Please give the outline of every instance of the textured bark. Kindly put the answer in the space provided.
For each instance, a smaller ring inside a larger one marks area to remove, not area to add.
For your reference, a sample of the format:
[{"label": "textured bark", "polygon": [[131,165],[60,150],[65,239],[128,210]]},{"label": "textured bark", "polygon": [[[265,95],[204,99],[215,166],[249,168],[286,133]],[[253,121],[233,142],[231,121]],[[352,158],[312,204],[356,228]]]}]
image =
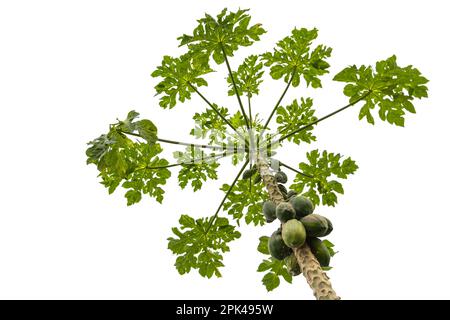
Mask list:
[{"label": "textured bark", "polygon": [[302,272],[308,283],[312,289],[315,296],[317,300],[340,300],[340,298],[335,292],[332,287],[331,283],[327,275],[321,268],[319,263],[311,251],[308,245],[304,244],[303,246],[294,249],[294,253],[301,268]]},{"label": "textured bark", "polygon": [[[317,300],[339,300],[340,298],[333,289],[329,278],[321,268],[319,263],[311,251],[308,245],[305,243],[304,245],[293,250],[297,260],[301,268],[303,274],[311,288]],[[262,157],[258,157],[256,163],[259,172],[269,194],[270,199],[277,205],[285,200],[278,187],[275,177],[271,173],[270,168],[266,160]]]}]

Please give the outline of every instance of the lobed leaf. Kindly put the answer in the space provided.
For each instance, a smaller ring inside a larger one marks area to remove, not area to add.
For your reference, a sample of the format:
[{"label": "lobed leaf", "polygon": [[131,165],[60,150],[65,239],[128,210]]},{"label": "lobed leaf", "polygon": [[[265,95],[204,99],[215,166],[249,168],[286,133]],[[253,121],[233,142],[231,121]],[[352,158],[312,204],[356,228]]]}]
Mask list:
[{"label": "lobed leaf", "polygon": [[385,60],[379,61],[376,64],[375,70],[370,66],[363,65],[359,67],[355,65],[347,67],[334,76],[334,80],[348,83],[344,88],[344,94],[349,97],[350,102],[356,101],[361,99],[365,102],[359,113],[359,119],[366,119],[369,123],[374,124],[375,122],[372,112],[378,106],[378,115],[381,120],[402,127],[404,126],[405,116],[406,112],[412,113],[416,112],[412,102],[416,98],[420,99],[428,96],[428,88],[424,85],[429,81],[423,77],[419,70],[411,66],[403,67],[398,66],[396,56],[394,55]]},{"label": "lobed leaf", "polygon": [[300,171],[307,175],[297,174],[294,180],[295,183],[290,186],[290,189],[303,194],[311,199],[315,205],[321,204],[331,206],[335,206],[337,202],[337,194],[344,194],[343,184],[334,178],[346,179],[349,175],[354,173],[358,168],[355,162],[349,157],[343,160],[341,155],[323,151],[321,155],[317,149],[307,153],[308,163],[303,162],[299,164]]},{"label": "lobed leaf", "polygon": [[155,88],[157,95],[161,95],[159,105],[163,108],[171,108],[175,107],[177,100],[181,102],[191,99],[191,93],[195,92],[195,88],[202,86],[207,86],[207,82],[202,76],[213,71],[208,64],[207,57],[200,55],[194,55],[187,53],[178,58],[174,58],[170,56],[164,56],[161,65],[152,73],[152,77],[160,77],[164,79],[155,86]]},{"label": "lobed leaf", "polygon": [[331,257],[334,257],[338,252],[334,250],[335,245],[331,242],[328,240],[323,240],[322,242],[328,250],[330,254]]},{"label": "lobed leaf", "polygon": [[[167,160],[158,156],[162,151],[161,146],[156,143],[157,139],[157,128],[149,119],[136,120],[140,114],[134,111],[130,111],[125,120],[110,125],[110,131],[89,142],[86,152],[87,158],[87,164],[96,164],[102,184],[107,188],[110,194],[114,192],[119,185],[128,190],[125,194],[128,206],[139,202],[142,198],[142,194],[147,194],[151,197],[155,198],[159,203],[163,201],[164,190],[160,187],[165,185],[167,180],[171,175],[170,171],[164,167],[168,165]],[[137,133],[147,142],[133,141],[127,137],[125,133]]]},{"label": "lobed leaf", "polygon": [[291,32],[291,35],[284,38],[278,42],[273,52],[269,52],[262,54],[262,59],[266,66],[270,67],[270,74],[273,79],[284,79],[285,82],[289,82],[292,76],[292,86],[297,87],[300,83],[300,78],[303,77],[308,87],[310,85],[314,88],[318,88],[322,86],[321,81],[319,77],[329,72],[329,63],[325,60],[331,56],[332,49],[323,45],[319,45],[313,49],[311,46],[312,42],[317,38],[318,32],[316,28],[309,30],[305,28],[295,29]]},{"label": "lobed leaf", "polygon": [[[209,179],[215,180],[218,178],[217,173],[217,168],[219,167],[219,163],[210,157],[215,155],[214,153],[210,154],[206,154],[204,151],[197,147],[187,147],[185,152],[174,152],[174,156],[177,160],[178,163],[182,164],[182,168],[179,172],[178,177],[179,185],[183,190],[189,182],[194,192],[200,190],[203,185],[203,183]],[[204,160],[199,161],[200,159]]]},{"label": "lobed leaf", "polygon": [[[198,139],[203,139],[208,137],[210,144],[222,144],[227,136],[227,124],[213,109],[209,108],[201,113],[194,113],[193,119],[195,122],[195,126],[190,132],[191,135]],[[220,107],[214,104],[215,107],[224,118],[229,118],[229,113],[228,109],[224,107]]]},{"label": "lobed leaf", "polygon": [[234,229],[236,228],[228,223],[228,219],[217,217],[211,225],[211,218],[205,218],[195,219],[187,215],[182,215],[179,220],[180,227],[171,229],[175,236],[168,238],[168,248],[177,256],[175,266],[180,274],[184,274],[189,272],[193,269],[197,269],[201,276],[209,278],[213,276],[222,277],[219,268],[224,266],[222,254],[230,250],[228,243],[240,237],[240,233]]},{"label": "lobed leaf", "polygon": [[192,35],[185,34],[178,38],[181,46],[187,45],[190,51],[195,55],[210,57],[218,64],[225,62],[224,51],[227,56],[233,56],[235,51],[242,46],[246,47],[251,45],[256,41],[260,40],[260,36],[266,32],[260,24],[250,25],[251,17],[247,14],[248,10],[244,10],[240,9],[235,12],[230,12],[225,8],[215,18],[208,14],[205,14],[205,17],[198,20],[198,24],[193,31]]},{"label": "lobed leaf", "polygon": [[[280,276],[287,282],[292,283],[293,276],[289,272],[284,261],[277,260],[272,257],[268,259],[264,259],[259,265],[257,271],[260,272],[266,272],[262,279],[262,284],[266,287],[267,291],[271,291],[277,288],[280,284]],[[259,238],[258,251],[266,255],[269,255],[268,244],[269,237],[265,236]]]},{"label": "lobed leaf", "polygon": [[[233,71],[233,76],[239,96],[245,95],[251,97],[259,94],[259,85],[263,82],[262,77],[264,73],[263,68],[263,63],[259,59],[260,57],[256,55],[251,55],[245,59],[243,63],[238,67],[237,71]],[[230,88],[227,95],[232,96],[236,94],[234,89],[232,80],[230,74],[227,79]]]},{"label": "lobed leaf", "polygon": [[[301,103],[299,104],[296,98],[290,105],[285,107],[281,106],[278,107],[276,121],[279,125],[277,129],[278,133],[287,133],[318,119],[314,116],[315,110],[312,109],[313,101],[311,98],[301,98]],[[310,144],[312,141],[316,141],[316,137],[312,133],[313,128],[312,126],[304,130],[300,131],[293,135],[287,138],[287,140],[293,142],[298,145],[302,141]]]},{"label": "lobed leaf", "polygon": [[259,238],[259,243],[257,248],[258,252],[262,253],[263,254],[269,255],[268,243],[269,237],[265,236],[263,236]]},{"label": "lobed leaf", "polygon": [[[260,183],[254,184],[252,179],[247,180],[241,179],[235,185],[223,206],[224,210],[236,220],[239,224],[241,219],[244,218],[246,224],[263,225],[265,224],[265,218],[262,212],[262,204],[264,200],[268,198],[268,195],[264,188],[264,184]],[[221,188],[222,191],[227,192],[230,187],[228,184],[224,184]]]}]

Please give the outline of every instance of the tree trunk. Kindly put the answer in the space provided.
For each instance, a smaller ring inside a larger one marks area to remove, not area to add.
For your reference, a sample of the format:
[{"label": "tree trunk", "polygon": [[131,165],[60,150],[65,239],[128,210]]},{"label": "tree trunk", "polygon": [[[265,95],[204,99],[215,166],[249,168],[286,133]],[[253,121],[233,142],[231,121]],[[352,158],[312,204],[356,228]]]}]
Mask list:
[{"label": "tree trunk", "polygon": [[[317,300],[339,300],[340,298],[333,289],[329,278],[321,268],[319,263],[311,251],[308,245],[305,243],[304,245],[293,250],[297,260],[301,268],[303,274],[311,288]],[[260,156],[258,156],[256,163],[259,172],[269,194],[270,199],[277,205],[282,202],[285,201],[283,196],[279,189],[275,178],[270,171],[269,165],[265,159]]]}]

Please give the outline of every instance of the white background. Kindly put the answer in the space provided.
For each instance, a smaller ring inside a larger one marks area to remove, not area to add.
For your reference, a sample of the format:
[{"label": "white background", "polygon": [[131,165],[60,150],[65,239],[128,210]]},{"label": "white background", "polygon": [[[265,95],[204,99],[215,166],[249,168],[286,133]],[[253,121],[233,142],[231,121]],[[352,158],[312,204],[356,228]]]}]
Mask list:
[{"label": "white background", "polygon": [[[229,183],[234,173],[228,164],[221,167],[220,179],[195,194],[189,190],[181,191],[172,178],[163,206],[146,197],[134,207],[127,207],[121,190],[110,196],[98,182],[95,167],[85,165],[85,143],[106,131],[107,125],[133,108],[157,123],[161,137],[189,140],[190,115],[205,108],[197,97],[171,111],[160,109],[152,87],[158,82],[149,75],[160,62],[163,54],[179,55],[176,37],[193,29],[195,22],[205,12],[215,14],[223,8],[249,7],[255,23],[260,21],[269,32],[253,47],[243,49],[230,61],[235,67],[246,54],[269,51],[276,41],[289,33],[293,27],[318,27],[319,41],[334,48],[330,73],[323,79],[324,89],[313,91],[302,87],[290,90],[285,102],[308,94],[314,97],[318,115],[323,115],[346,103],[341,84],[330,81],[333,75],[349,64],[370,64],[396,53],[400,65],[414,64],[429,80],[429,98],[416,103],[417,115],[408,115],[404,129],[377,122],[375,127],[357,120],[357,106],[323,123],[315,130],[319,142],[309,146],[289,145],[283,154],[286,162],[294,165],[303,160],[305,151],[318,148],[353,156],[361,168],[343,185],[346,191],[335,208],[321,207],[316,211],[331,218],[336,228],[330,238],[340,252],[332,261],[334,268],[329,274],[336,290],[344,299],[413,299],[450,298],[449,245],[450,211],[448,207],[449,179],[448,121],[449,63],[450,50],[447,38],[450,27],[445,1],[350,1],[164,1],[0,1],[0,114],[1,148],[0,169],[0,298],[84,298],[165,299],[176,298],[311,299],[312,295],[303,277],[296,278],[293,285],[285,284],[268,294],[260,282],[262,275],[255,272],[262,257],[256,251],[258,236],[270,234],[275,225],[241,228],[243,237],[231,244],[232,250],[226,254],[223,278],[207,280],[194,273],[180,277],[173,266],[174,258],[168,250],[166,239],[182,212],[196,217],[212,215],[224,193],[217,189],[223,183]],[[209,78],[211,86],[204,90],[208,97],[235,110],[237,101],[224,95],[224,64]],[[253,102],[256,110],[266,117],[284,87],[282,82],[269,81],[262,86],[263,94]]]}]

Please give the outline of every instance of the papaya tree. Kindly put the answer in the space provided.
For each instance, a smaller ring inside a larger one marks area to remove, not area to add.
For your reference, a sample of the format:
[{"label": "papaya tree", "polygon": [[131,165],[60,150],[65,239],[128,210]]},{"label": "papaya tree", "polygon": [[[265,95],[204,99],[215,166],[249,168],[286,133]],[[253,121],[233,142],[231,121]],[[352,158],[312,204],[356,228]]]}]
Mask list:
[{"label": "papaya tree", "polygon": [[[87,144],[87,163],[97,166],[101,183],[112,193],[120,186],[124,189],[127,205],[133,205],[147,195],[162,203],[165,193],[164,186],[176,169],[180,189],[189,188],[198,192],[207,181],[218,179],[220,161],[228,157],[237,169],[233,179],[220,187],[224,194],[217,207],[201,219],[184,213],[168,239],[168,248],[176,255],[175,266],[181,275],[197,270],[202,277],[221,277],[224,253],[229,251],[229,243],[240,237],[239,226],[243,223],[259,226],[279,221],[272,235],[260,236],[257,250],[266,256],[256,270],[263,273],[262,283],[269,291],[275,289],[282,278],[291,284],[293,276],[303,274],[317,299],[339,299],[325,273],[330,267],[330,258],[334,255],[333,244],[324,238],[333,230],[332,221],[316,213],[319,206],[336,206],[339,194],[344,194],[343,182],[359,168],[354,160],[339,153],[315,149],[306,153],[306,160],[295,165],[287,163],[277,157],[277,148],[304,146],[315,142],[314,128],[323,121],[349,108],[359,108],[358,118],[373,125],[376,117],[393,125],[403,127],[406,113],[415,113],[413,99],[427,97],[427,79],[413,66],[400,67],[395,55],[371,65],[351,65],[334,75],[333,80],[344,83],[343,94],[349,98],[347,104],[326,115],[319,115],[313,106],[313,98],[300,96],[292,101],[285,101],[286,91],[305,87],[322,89],[321,78],[329,73],[331,48],[322,44],[315,44],[318,34],[318,29],[294,28],[291,33],[276,43],[272,51],[247,56],[234,70],[231,62],[239,48],[251,46],[267,32],[260,23],[253,24],[247,10],[232,12],[225,9],[216,16],[206,14],[192,31],[179,37],[179,45],[185,49],[181,56],[164,56],[160,64],[151,74],[159,81],[155,88],[161,109],[172,109],[196,95],[204,102],[204,108],[193,115],[194,125],[186,138],[176,141],[161,137],[153,120],[139,118],[139,113],[130,110],[124,118],[109,125],[109,130]],[[224,106],[210,99],[205,89],[212,71],[226,71],[225,93],[236,98],[236,106]],[[268,95],[264,101],[274,100],[273,107],[266,111],[259,105],[256,113],[252,108],[252,98],[260,93],[260,84],[270,78],[285,83],[284,90],[278,95]],[[180,147],[170,162],[163,150],[164,144],[174,144]],[[288,171],[293,182],[288,186]],[[268,117],[260,116],[267,111]]]}]

